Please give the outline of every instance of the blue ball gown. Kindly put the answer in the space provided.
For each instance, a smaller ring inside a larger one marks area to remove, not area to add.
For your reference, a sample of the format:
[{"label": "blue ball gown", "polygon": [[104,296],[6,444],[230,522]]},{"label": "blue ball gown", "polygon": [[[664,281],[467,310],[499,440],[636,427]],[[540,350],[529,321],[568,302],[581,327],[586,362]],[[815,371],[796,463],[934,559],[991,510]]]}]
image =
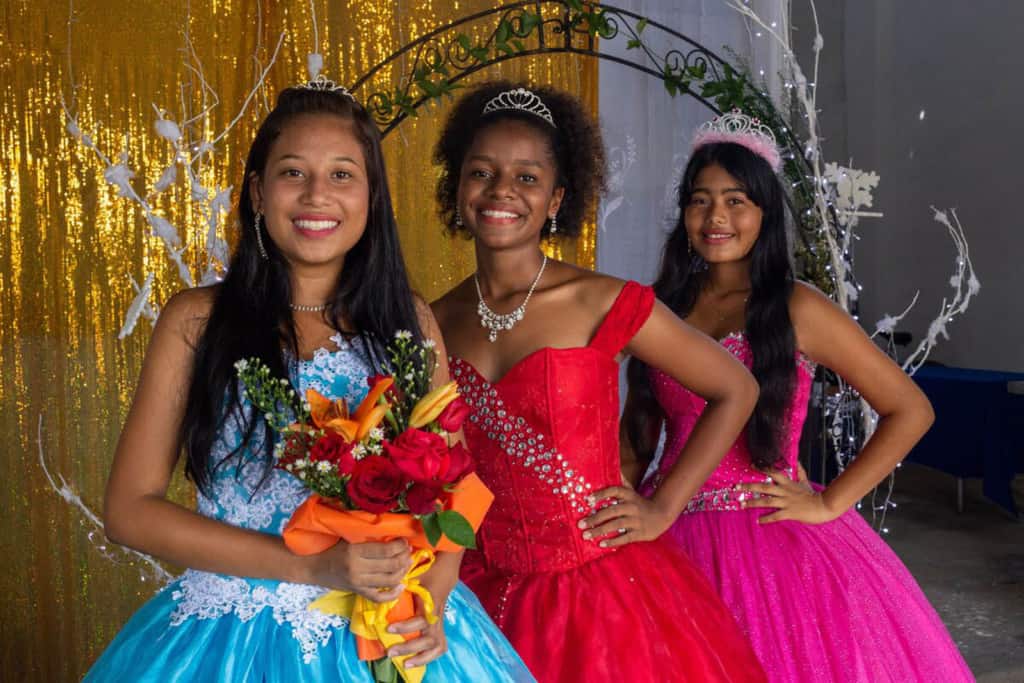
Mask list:
[{"label": "blue ball gown", "polygon": [[[344,618],[306,608],[327,590],[316,586],[239,577],[188,570],[153,597],[127,623],[85,676],[85,682],[120,681],[172,683],[178,681],[230,682],[285,681],[292,682],[373,681],[367,663],[357,659],[355,639]],[[447,654],[428,664],[424,683],[534,682],[531,674],[469,589],[460,582],[450,595],[442,616],[448,645]],[[219,467],[214,478],[211,496],[198,495],[198,509],[203,515],[241,527],[279,535],[292,512],[310,493],[298,479],[275,469],[261,487],[262,462],[251,462],[248,467]],[[298,361],[295,373],[300,389],[314,388],[324,395],[358,401],[367,393],[366,378],[371,372],[362,343],[335,336],[336,351],[318,350],[310,361]],[[240,419],[231,415],[211,458],[215,463],[241,442]],[[264,457],[253,453],[251,461]]]}]

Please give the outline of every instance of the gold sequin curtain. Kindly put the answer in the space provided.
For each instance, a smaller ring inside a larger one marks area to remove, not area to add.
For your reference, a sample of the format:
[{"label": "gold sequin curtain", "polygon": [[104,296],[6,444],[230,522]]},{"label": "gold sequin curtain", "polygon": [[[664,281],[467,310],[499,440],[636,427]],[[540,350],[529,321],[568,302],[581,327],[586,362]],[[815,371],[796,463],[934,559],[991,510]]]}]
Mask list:
[{"label": "gold sequin curtain", "polygon": [[[314,13],[326,74],[347,84],[416,36],[494,4],[482,1],[450,3],[427,0],[277,2],[250,0],[204,0],[134,3],[87,0],[5,0],[0,6],[0,339],[3,475],[0,479],[0,606],[0,679],[7,681],[77,681],[127,619],[157,589],[143,562],[107,545],[85,512],[55,492],[65,481],[88,509],[100,515],[105,479],[151,329],[145,318],[124,340],[117,337],[135,293],[130,277],[141,284],[147,273],[155,274],[150,301],[157,306],[184,285],[139,207],[121,196],[104,178],[104,169],[122,162],[135,173],[130,185],[179,231],[186,246],[182,259],[196,281],[202,276],[206,223],[183,177],[161,194],[151,195],[154,184],[175,154],[155,130],[155,104],[176,120],[182,110],[197,112],[204,106],[197,65],[219,99],[208,119],[199,119],[189,132],[197,138],[214,136],[231,122],[284,32],[279,58],[268,74],[266,86],[204,164],[199,180],[211,188],[240,187],[243,158],[256,124],[277,89],[305,78],[306,55],[314,49]],[[427,106],[388,135],[385,148],[406,258],[416,287],[425,297],[434,298],[472,271],[469,243],[445,238],[435,214],[430,153],[448,104]],[[585,57],[559,55],[511,60],[479,72],[467,81],[502,76],[555,84],[580,96],[596,110],[597,65]],[[552,247],[552,251],[580,264],[593,267],[595,233],[592,223],[576,243]],[[81,130],[109,160],[102,160],[66,129],[65,106]],[[192,492],[179,473],[171,490],[175,500],[192,505]],[[381,78],[398,80],[409,64],[400,62]],[[232,243],[232,215],[216,229]]]}]

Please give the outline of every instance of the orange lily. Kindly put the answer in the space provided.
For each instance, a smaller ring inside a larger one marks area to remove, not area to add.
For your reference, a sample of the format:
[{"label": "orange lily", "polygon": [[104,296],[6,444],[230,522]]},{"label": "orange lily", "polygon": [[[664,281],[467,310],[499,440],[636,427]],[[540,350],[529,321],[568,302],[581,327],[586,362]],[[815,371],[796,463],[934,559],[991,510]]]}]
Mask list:
[{"label": "orange lily", "polygon": [[310,406],[310,415],[316,428],[328,429],[339,434],[350,442],[355,439],[359,429],[359,423],[351,419],[349,413],[347,405],[343,399],[332,400],[325,397],[314,389],[306,389],[306,399]]},{"label": "orange lily", "polygon": [[369,413],[373,410],[384,393],[393,385],[394,381],[393,377],[388,376],[381,379],[374,385],[359,406],[353,416],[357,421],[361,421]]},{"label": "orange lily", "polygon": [[387,377],[376,383],[361,403],[354,414],[350,415],[345,401],[341,399],[330,400],[313,389],[306,390],[306,399],[310,406],[310,414],[315,426],[321,429],[328,429],[339,434],[349,442],[361,440],[384,419],[390,407],[387,401],[382,399],[383,394],[393,383],[393,378]]}]

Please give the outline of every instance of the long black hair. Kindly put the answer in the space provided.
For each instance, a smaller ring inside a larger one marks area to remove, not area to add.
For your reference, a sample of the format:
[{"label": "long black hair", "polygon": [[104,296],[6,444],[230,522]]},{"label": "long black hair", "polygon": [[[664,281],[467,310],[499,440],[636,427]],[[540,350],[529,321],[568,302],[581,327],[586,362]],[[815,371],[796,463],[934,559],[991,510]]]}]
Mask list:
[{"label": "long black hair", "polygon": [[[459,99],[451,110],[433,154],[434,163],[442,167],[436,190],[440,218],[450,233],[471,236],[468,228],[458,225],[455,219],[459,181],[464,158],[480,131],[501,121],[510,120],[521,121],[544,137],[556,162],[557,178],[554,186],[564,188],[565,192],[557,214],[557,236],[574,237],[580,233],[587,211],[605,190],[605,155],[600,127],[576,97],[555,88],[502,81],[492,81],[475,86]],[[550,112],[554,126],[535,114],[515,109],[502,109],[484,114],[485,105],[498,95],[519,88],[526,88],[540,99]],[[542,230],[542,235],[551,237],[549,221]]]},{"label": "long black hair", "polygon": [[[303,115],[332,115],[350,123],[364,153],[370,189],[367,222],[362,238],[349,250],[324,317],[340,333],[359,336],[373,364],[380,365],[378,349],[402,328],[421,340],[413,293],[405,269],[388,185],[379,131],[364,108],[343,93],[297,87],[284,90],[258,130],[248,154],[238,206],[240,235],[225,278],[217,287],[208,320],[196,344],[193,368],[180,435],[186,454],[186,473],[200,491],[208,494],[214,470],[256,444],[257,427],[262,428],[262,452],[269,454],[274,437],[261,418],[243,409],[234,366],[239,359],[261,358],[276,378],[291,378],[293,361],[299,357],[298,340],[290,306],[291,292],[289,265],[263,226],[259,227],[268,258],[262,258],[258,244],[250,181],[263,175],[273,143],[287,126]],[[214,463],[212,452],[229,415],[242,415],[244,437],[238,447]],[[264,479],[273,465],[269,456],[263,460]]]},{"label": "long black hair", "polygon": [[[744,333],[753,354],[752,373],[760,386],[759,400],[745,430],[754,465],[764,469],[775,466],[782,456],[782,443],[795,375],[796,342],[788,306],[795,281],[787,242],[785,217],[788,200],[781,184],[766,161],[743,146],[733,143],[713,143],[695,150],[686,168],[678,192],[680,216],[665,245],[660,273],[653,286],[657,296],[681,318],[690,314],[706,281],[706,269],[700,256],[690,249],[685,223],[685,209],[689,203],[698,174],[709,165],[720,166],[740,183],[749,199],[762,210],[761,230],[750,254],[751,292],[747,301]],[[662,413],[653,395],[647,367],[635,357],[628,365],[628,378],[631,395],[631,411],[627,418],[627,433],[640,458],[649,459],[654,446],[645,438],[650,420],[660,417]]]}]

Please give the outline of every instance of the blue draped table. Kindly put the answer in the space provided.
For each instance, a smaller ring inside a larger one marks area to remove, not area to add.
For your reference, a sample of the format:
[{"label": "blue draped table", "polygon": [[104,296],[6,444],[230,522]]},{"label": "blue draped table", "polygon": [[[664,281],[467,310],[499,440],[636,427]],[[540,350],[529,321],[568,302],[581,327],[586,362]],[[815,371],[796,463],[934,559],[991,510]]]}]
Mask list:
[{"label": "blue draped table", "polygon": [[1024,380],[1024,373],[1015,373],[936,366],[923,366],[914,374],[914,379],[931,401],[936,417],[934,425],[908,456],[909,461],[926,465],[960,478],[982,478],[984,495],[1015,516],[1016,510],[1011,483],[1017,473],[1024,470],[1024,395],[1009,394],[1007,382]]}]

